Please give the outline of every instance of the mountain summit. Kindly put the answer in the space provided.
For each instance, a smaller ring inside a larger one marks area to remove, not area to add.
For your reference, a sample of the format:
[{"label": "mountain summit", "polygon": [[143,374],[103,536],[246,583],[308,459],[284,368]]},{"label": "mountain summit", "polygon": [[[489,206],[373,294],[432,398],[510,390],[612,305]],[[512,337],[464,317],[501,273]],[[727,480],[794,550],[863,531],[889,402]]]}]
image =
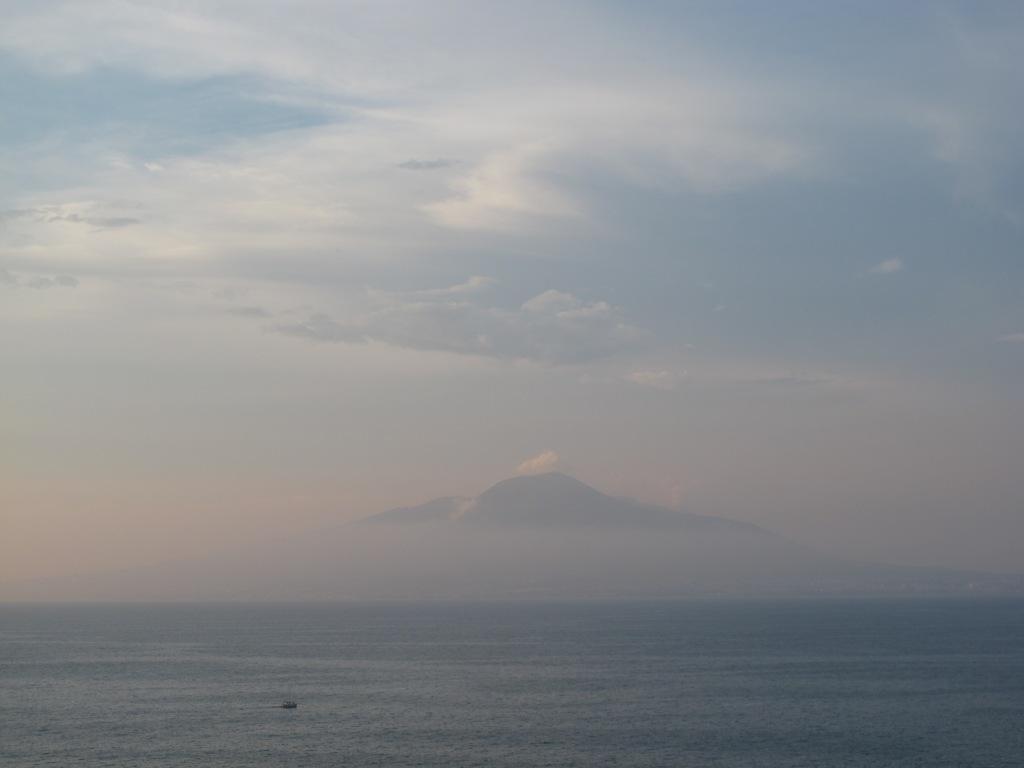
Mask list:
[{"label": "mountain summit", "polygon": [[522,525],[543,525],[555,523],[570,524],[590,524],[600,519],[612,500],[592,487],[562,473],[553,473],[520,476],[499,482],[480,495],[475,501],[471,514],[467,519],[471,521],[488,521],[510,523]]}]

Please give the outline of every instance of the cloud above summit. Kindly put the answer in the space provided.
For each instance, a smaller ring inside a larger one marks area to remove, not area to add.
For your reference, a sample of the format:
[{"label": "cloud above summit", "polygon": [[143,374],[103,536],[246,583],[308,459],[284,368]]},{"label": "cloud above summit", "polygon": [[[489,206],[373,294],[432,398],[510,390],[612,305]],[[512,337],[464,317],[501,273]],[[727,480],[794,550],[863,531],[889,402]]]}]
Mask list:
[{"label": "cloud above summit", "polygon": [[558,453],[549,449],[525,460],[519,464],[516,471],[518,475],[524,475],[541,474],[553,471],[560,461],[560,457]]}]

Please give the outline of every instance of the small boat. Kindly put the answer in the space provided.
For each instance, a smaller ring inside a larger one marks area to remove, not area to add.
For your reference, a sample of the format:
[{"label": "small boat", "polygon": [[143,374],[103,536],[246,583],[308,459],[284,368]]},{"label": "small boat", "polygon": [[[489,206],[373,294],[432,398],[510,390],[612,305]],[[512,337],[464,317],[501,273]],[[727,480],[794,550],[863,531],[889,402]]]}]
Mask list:
[{"label": "small boat", "polygon": [[285,700],[280,706],[280,708],[285,709],[297,709],[297,703],[292,700]]}]

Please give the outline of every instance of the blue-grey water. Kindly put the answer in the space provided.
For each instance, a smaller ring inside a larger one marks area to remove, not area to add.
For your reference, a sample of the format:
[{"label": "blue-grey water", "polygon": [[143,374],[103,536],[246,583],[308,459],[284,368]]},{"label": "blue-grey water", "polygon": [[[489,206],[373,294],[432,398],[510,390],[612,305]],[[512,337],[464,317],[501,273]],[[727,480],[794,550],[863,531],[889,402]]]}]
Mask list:
[{"label": "blue-grey water", "polygon": [[[1024,765],[1024,601],[990,601],[694,602],[572,604],[389,604],[0,606],[0,766],[670,766],[854,768],[858,766],[985,767]],[[296,711],[273,707],[287,697],[299,701]]]}]

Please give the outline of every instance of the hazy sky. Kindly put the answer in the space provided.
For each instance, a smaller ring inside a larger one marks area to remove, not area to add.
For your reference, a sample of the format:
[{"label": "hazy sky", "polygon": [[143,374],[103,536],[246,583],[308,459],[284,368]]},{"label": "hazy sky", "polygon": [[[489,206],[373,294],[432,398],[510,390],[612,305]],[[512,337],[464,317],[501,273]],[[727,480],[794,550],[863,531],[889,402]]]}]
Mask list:
[{"label": "hazy sky", "polygon": [[1018,2],[408,2],[60,2],[4,0],[0,47],[0,580],[189,556],[442,495],[473,494],[514,472],[558,467],[612,494],[749,520],[837,553],[896,562],[1024,570],[1024,7]]}]

